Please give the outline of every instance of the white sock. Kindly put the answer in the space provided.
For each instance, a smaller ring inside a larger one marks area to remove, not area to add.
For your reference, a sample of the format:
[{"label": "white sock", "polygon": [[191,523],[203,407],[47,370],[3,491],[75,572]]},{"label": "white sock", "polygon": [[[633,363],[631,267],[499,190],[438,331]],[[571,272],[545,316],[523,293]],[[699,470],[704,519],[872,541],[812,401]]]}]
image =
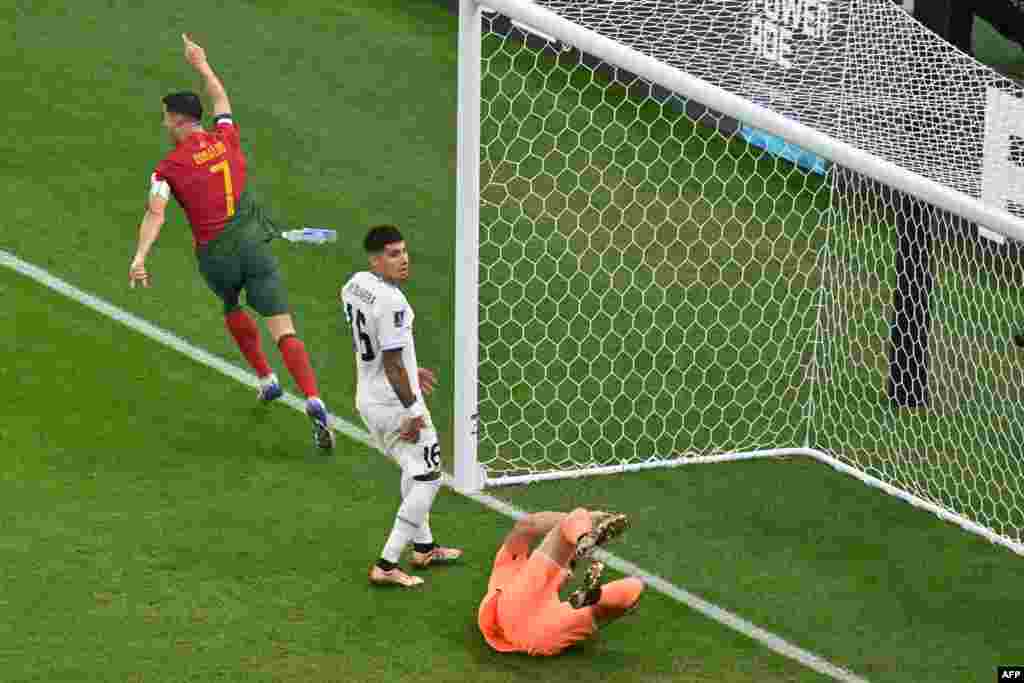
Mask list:
[{"label": "white sock", "polygon": [[273,384],[278,383],[278,379],[274,373],[272,373],[262,378],[258,378],[259,383],[261,387],[265,387]]},{"label": "white sock", "polygon": [[415,526],[399,517],[396,517],[395,523],[383,549],[381,555],[383,559],[393,563],[398,563],[402,552],[411,540],[414,534],[417,530]]},{"label": "white sock", "polygon": [[412,542],[416,544],[433,544],[433,538],[429,522],[429,513],[427,517],[423,522],[412,538]]},{"label": "white sock", "polygon": [[[426,517],[411,539],[413,543],[420,544],[424,544],[433,543],[433,538],[429,523],[429,512]],[[415,480],[410,476],[403,473],[400,486],[403,501],[406,498]]]}]

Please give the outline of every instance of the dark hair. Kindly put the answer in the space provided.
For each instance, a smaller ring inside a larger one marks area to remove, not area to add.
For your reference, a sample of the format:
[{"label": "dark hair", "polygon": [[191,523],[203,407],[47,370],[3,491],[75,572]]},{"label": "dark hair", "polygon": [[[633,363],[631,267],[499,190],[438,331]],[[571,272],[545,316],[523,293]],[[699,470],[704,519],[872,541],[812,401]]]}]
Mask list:
[{"label": "dark hair", "polygon": [[166,95],[162,100],[166,107],[168,112],[174,113],[191,117],[197,121],[201,121],[203,113],[202,103],[198,95],[189,91],[183,91]]},{"label": "dark hair", "polygon": [[385,247],[390,244],[404,241],[402,234],[396,226],[390,225],[378,225],[371,228],[367,234],[364,241],[364,248],[369,253],[376,253],[384,250]]}]

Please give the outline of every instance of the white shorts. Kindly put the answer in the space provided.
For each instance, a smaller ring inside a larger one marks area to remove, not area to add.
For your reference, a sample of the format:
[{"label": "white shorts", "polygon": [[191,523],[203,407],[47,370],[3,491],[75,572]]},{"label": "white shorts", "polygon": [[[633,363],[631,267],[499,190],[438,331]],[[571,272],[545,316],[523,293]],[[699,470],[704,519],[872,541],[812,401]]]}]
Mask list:
[{"label": "white shorts", "polygon": [[405,475],[413,477],[440,471],[441,462],[439,441],[429,411],[425,415],[425,427],[420,431],[419,440],[414,444],[399,439],[399,426],[402,419],[407,413],[403,407],[365,405],[359,407],[359,411],[375,445],[387,455],[397,462]]}]

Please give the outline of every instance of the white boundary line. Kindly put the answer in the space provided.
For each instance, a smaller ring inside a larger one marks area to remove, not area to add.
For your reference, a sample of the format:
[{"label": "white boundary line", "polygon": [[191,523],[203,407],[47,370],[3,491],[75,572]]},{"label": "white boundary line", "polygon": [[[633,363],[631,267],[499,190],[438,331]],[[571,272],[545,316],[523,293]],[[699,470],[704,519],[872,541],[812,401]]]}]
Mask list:
[{"label": "white boundary line", "polygon": [[[618,571],[641,578],[645,584],[713,620],[743,634],[781,655],[794,660],[815,671],[845,683],[869,683],[865,679],[785,640],[778,636],[673,584],[666,580],[606,551],[598,550],[598,556]],[[98,297],[85,292],[38,267],[22,260],[4,250],[0,250],[0,263],[71,299],[88,307],[245,385],[256,388],[258,383],[254,375],[155,325]],[[464,495],[501,514],[517,519],[526,514],[512,505],[486,494],[478,493]],[[358,427],[331,414],[331,426],[338,432],[360,443],[373,447],[369,434]],[[304,401],[298,397],[286,392],[281,400],[304,414]],[[451,487],[452,481],[446,477],[446,483]]]}]

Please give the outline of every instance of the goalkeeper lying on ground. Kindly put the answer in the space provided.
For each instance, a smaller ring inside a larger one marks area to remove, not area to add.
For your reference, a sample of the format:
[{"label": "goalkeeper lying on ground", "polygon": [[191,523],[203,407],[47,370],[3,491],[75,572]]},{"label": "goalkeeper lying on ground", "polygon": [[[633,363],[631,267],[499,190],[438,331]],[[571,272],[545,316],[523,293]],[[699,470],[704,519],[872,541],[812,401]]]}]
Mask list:
[{"label": "goalkeeper lying on ground", "polygon": [[[629,524],[625,516],[577,508],[571,513],[541,512],[528,515],[519,521],[508,535],[496,556],[487,593],[479,608],[478,619],[480,630],[491,647],[500,652],[525,652],[532,655],[556,655],[568,647],[589,637],[601,626],[631,611],[636,606],[644,587],[643,582],[633,576],[603,585],[598,584],[604,565],[593,561],[586,574],[582,587],[571,595],[568,602],[559,601],[559,589],[577,563],[588,559],[594,549],[622,533]],[[543,540],[531,554],[530,545],[542,536]]]}]

